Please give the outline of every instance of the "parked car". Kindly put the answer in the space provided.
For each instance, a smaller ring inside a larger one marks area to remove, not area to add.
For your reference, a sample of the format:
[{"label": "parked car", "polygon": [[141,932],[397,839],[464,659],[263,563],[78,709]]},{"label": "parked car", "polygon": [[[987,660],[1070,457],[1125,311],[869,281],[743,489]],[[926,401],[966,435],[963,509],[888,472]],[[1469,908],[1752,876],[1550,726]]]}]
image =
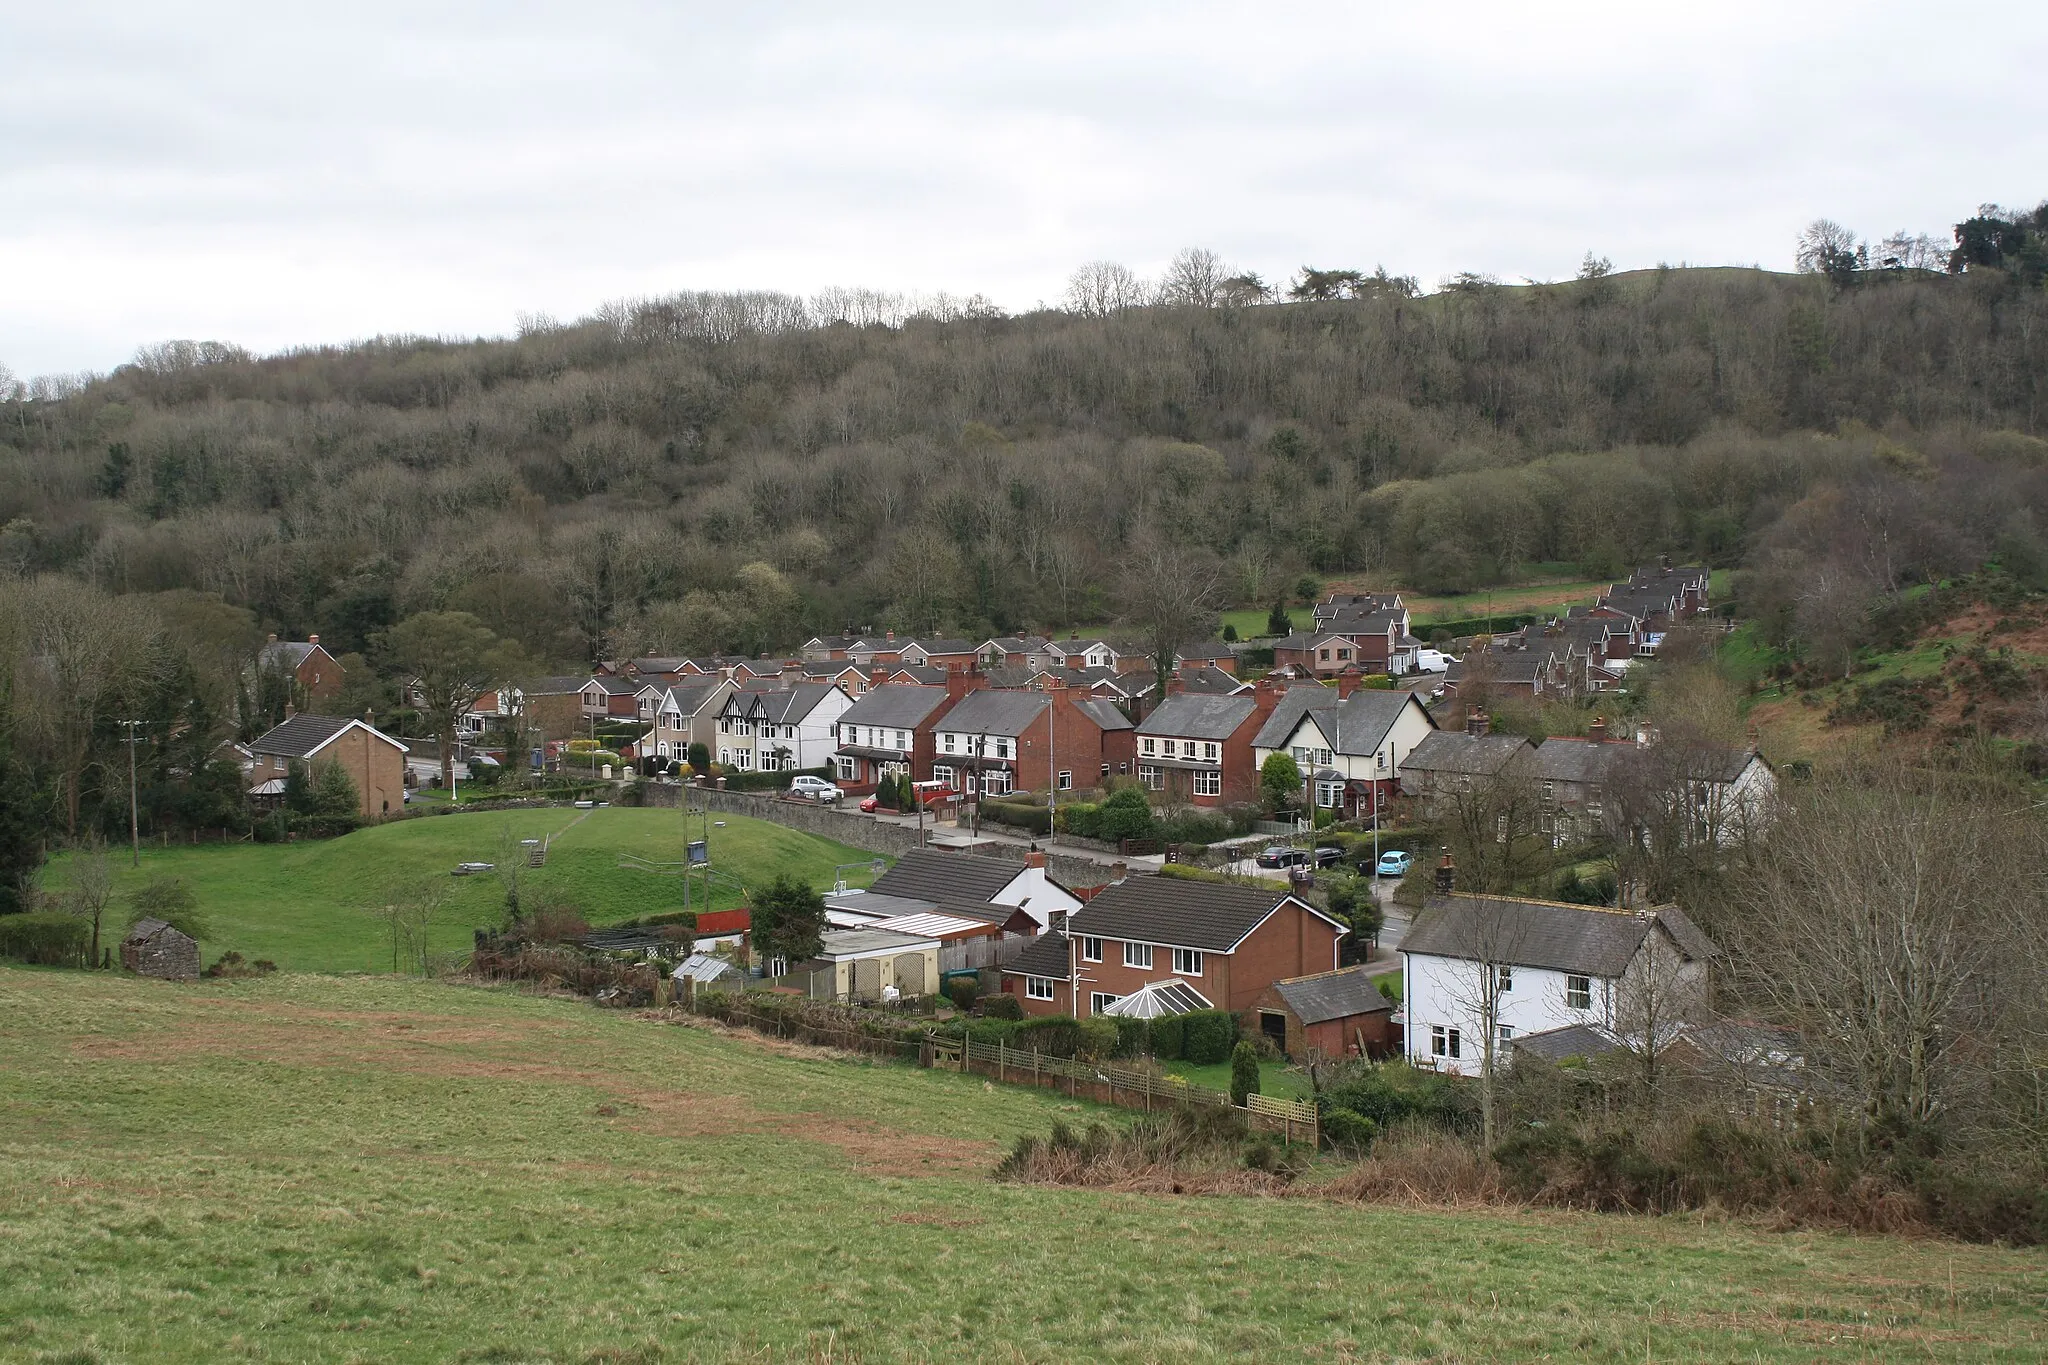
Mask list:
[{"label": "parked car", "polygon": [[875,813],[879,808],[878,795],[871,794],[858,802],[858,809],[864,813]]},{"label": "parked car", "polygon": [[1313,863],[1316,868],[1326,868],[1334,866],[1343,861],[1346,850],[1337,846],[1317,846],[1313,852]]},{"label": "parked car", "polygon": [[1413,861],[1412,854],[1405,850],[1386,850],[1379,858],[1376,869],[1376,874],[1381,877],[1404,877],[1412,867]]},{"label": "parked car", "polygon": [[794,778],[789,789],[792,794],[824,803],[837,802],[843,794],[840,788],[829,780],[811,775],[803,775]]},{"label": "parked car", "polygon": [[1256,857],[1256,863],[1259,867],[1272,869],[1289,868],[1306,865],[1310,859],[1307,851],[1299,848],[1282,846],[1274,846],[1261,851]]}]

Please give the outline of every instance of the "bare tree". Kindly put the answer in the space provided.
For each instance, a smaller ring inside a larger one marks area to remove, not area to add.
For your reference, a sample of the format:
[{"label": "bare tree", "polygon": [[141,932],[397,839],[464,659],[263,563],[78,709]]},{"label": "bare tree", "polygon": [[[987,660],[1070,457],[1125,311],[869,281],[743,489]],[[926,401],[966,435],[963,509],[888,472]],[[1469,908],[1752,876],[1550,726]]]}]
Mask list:
[{"label": "bare tree", "polygon": [[1540,832],[1541,792],[1535,753],[1525,745],[1492,773],[1446,774],[1431,794],[1430,812],[1440,842],[1451,848],[1462,885],[1478,892],[1505,893],[1533,873],[1549,858],[1546,841]]},{"label": "bare tree", "polygon": [[1825,218],[1815,220],[1802,232],[1797,245],[1794,262],[1799,271],[1837,276],[1867,263],[1868,252],[1851,231],[1839,224]]},{"label": "bare tree", "polygon": [[1150,290],[1128,267],[1113,261],[1100,260],[1085,263],[1070,276],[1065,295],[1067,311],[1090,317],[1106,317],[1140,306],[1149,301]]},{"label": "bare tree", "polygon": [[1226,281],[1230,278],[1228,267],[1216,253],[1203,248],[1189,247],[1178,251],[1168,266],[1159,286],[1159,301],[1171,305],[1208,308],[1224,303]]},{"label": "bare tree", "polygon": [[1139,634],[1155,669],[1156,684],[1163,699],[1168,681],[1174,677],[1176,657],[1183,646],[1208,639],[1216,629],[1220,574],[1216,561],[1204,552],[1151,539],[1135,547],[1125,562],[1120,597],[1123,621]]},{"label": "bare tree", "polygon": [[428,612],[411,616],[384,633],[383,648],[435,732],[440,746],[443,789],[452,789],[456,730],[480,694],[527,672],[513,647],[500,640],[471,614],[455,612]]},{"label": "bare tree", "polygon": [[72,913],[89,921],[91,928],[90,965],[97,967],[101,959],[101,934],[103,922],[114,898],[114,876],[104,840],[94,835],[74,858],[69,900]]},{"label": "bare tree", "polygon": [[432,965],[430,935],[433,925],[450,897],[450,890],[441,880],[430,879],[397,884],[387,889],[378,905],[372,907],[371,913],[383,922],[391,942],[393,971],[417,969],[421,975],[427,975]]},{"label": "bare tree", "polygon": [[1612,1029],[1631,1059],[1645,1101],[1654,1108],[1660,1091],[1662,1056],[1680,1025],[1698,1019],[1706,1004],[1705,964],[1690,960],[1665,928],[1656,909],[1640,912],[1649,926],[1641,947],[1617,983],[1612,1004]]},{"label": "bare tree", "polygon": [[1497,1083],[1501,1073],[1501,1029],[1505,1008],[1512,1003],[1516,968],[1524,959],[1525,916],[1517,902],[1491,897],[1464,897],[1440,908],[1436,913],[1457,915],[1455,944],[1460,960],[1450,975],[1438,979],[1445,996],[1478,1028],[1480,1052],[1479,1065],[1483,1143],[1489,1151],[1496,1144]]}]

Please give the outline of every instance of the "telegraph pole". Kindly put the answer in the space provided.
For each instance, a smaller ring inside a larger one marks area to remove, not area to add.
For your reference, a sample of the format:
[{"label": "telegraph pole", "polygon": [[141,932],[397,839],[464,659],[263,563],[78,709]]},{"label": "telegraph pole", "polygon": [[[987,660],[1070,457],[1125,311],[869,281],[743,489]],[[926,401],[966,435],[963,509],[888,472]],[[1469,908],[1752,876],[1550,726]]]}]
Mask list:
[{"label": "telegraph pole", "polygon": [[135,746],[139,742],[138,729],[147,722],[139,720],[125,720],[117,723],[127,727],[128,733],[124,742],[128,745],[131,786],[131,867],[139,867],[139,827]]}]

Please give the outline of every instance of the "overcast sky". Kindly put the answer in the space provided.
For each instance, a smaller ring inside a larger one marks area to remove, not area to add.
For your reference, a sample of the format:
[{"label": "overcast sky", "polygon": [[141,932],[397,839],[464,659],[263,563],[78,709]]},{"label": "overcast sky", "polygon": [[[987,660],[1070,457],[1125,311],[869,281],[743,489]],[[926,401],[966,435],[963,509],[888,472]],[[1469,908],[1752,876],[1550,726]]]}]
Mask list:
[{"label": "overcast sky", "polygon": [[15,3],[0,6],[0,361],[22,375],[114,367],[142,344],[175,338],[231,340],[259,351],[387,333],[504,334],[522,311],[578,317],[606,299],[686,288],[861,286],[985,293],[1012,310],[1057,299],[1074,265],[1106,257],[1153,274],[1179,246],[1200,244],[1276,279],[1306,263],[1412,273],[1429,283],[1461,268],[1536,279],[1568,277],[1591,248],[1625,268],[1666,262],[1790,264],[1796,232],[1822,214],[1875,238],[1900,228],[1941,233],[1983,201],[2030,205],[2048,193],[2048,11],[2008,6],[1991,25],[1950,23],[1938,6],[1764,4],[1014,4],[378,3],[334,5]]}]

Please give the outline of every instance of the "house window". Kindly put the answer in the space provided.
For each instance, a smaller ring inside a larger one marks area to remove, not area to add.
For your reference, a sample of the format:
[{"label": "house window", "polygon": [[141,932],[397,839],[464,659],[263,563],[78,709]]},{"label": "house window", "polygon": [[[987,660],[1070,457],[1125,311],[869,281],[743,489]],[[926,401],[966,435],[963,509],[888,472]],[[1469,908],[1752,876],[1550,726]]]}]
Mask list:
[{"label": "house window", "polygon": [[836,775],[840,781],[852,782],[857,780],[858,765],[855,759],[842,756],[835,756],[834,763]]},{"label": "house window", "polygon": [[1319,807],[1327,809],[1337,809],[1342,803],[1344,785],[1343,781],[1319,781],[1316,785],[1316,800]]},{"label": "house window", "polygon": [[982,783],[984,792],[990,795],[1005,795],[1012,789],[1012,775],[1007,769],[994,769],[983,775]]},{"label": "house window", "polygon": [[667,741],[658,741],[656,747],[657,757],[666,758],[669,756],[669,745]]},{"label": "house window", "polygon": [[1126,941],[1123,946],[1123,963],[1127,968],[1150,969],[1153,964],[1153,945]]},{"label": "house window", "polygon": [[1500,1024],[1497,1028],[1497,1042],[1504,1047],[1509,1044],[1515,1035],[1515,1029],[1511,1026]]},{"label": "house window", "polygon": [[1162,770],[1156,766],[1140,764],[1138,774],[1142,785],[1148,789],[1154,791],[1163,790],[1164,783]]},{"label": "house window", "polygon": [[1330,660],[1331,652],[1326,646],[1319,651],[1319,659],[1326,662]]},{"label": "house window", "polygon": [[1150,737],[1145,737],[1141,743],[1141,752],[1147,756],[1154,756],[1156,753],[1156,743],[1154,739]]},{"label": "house window", "polygon": [[1072,771],[1060,771],[1057,775],[1057,789],[1063,791],[1072,790]]},{"label": "house window", "polygon": [[1081,956],[1083,961],[1100,963],[1103,959],[1103,948],[1101,938],[1084,936],[1081,940]]},{"label": "house window", "polygon": [[1009,759],[1013,757],[1012,740],[999,737],[996,741],[996,757],[1000,759]]},{"label": "house window", "polygon": [[957,735],[950,733],[946,733],[942,737],[944,751],[950,754],[956,752]]},{"label": "house window", "polygon": [[1221,770],[1203,770],[1195,773],[1193,777],[1193,794],[1197,796],[1218,797],[1221,791]]},{"label": "house window", "polygon": [[1091,1014],[1100,1014],[1108,1007],[1116,1002],[1120,997],[1111,993],[1091,992]]},{"label": "house window", "polygon": [[1026,976],[1026,997],[1033,1000],[1050,1001],[1055,1000],[1055,983],[1053,979],[1035,976]]},{"label": "house window", "polygon": [[1340,648],[1337,652],[1337,659],[1340,661],[1348,661],[1351,657],[1351,651],[1347,648]]},{"label": "house window", "polygon": [[1204,744],[1204,757],[1210,761],[1217,761],[1219,757],[1219,745],[1213,742]]},{"label": "house window", "polygon": [[1494,968],[1495,983],[1497,993],[1507,993],[1513,991],[1513,967],[1505,965],[1499,965]]},{"label": "house window", "polygon": [[1203,975],[1204,955],[1201,951],[1176,948],[1172,950],[1173,971],[1176,975],[1199,977]]},{"label": "house window", "polygon": [[1568,1007],[1579,1010],[1590,1010],[1592,1005],[1591,978],[1585,975],[1568,975],[1566,979],[1566,1003]]},{"label": "house window", "polygon": [[949,789],[953,787],[955,780],[955,769],[947,765],[935,765],[932,771],[934,781],[944,784]]},{"label": "house window", "polygon": [[1460,1055],[1461,1042],[1459,1029],[1439,1025],[1431,1027],[1431,1056],[1441,1058],[1458,1059]]}]

